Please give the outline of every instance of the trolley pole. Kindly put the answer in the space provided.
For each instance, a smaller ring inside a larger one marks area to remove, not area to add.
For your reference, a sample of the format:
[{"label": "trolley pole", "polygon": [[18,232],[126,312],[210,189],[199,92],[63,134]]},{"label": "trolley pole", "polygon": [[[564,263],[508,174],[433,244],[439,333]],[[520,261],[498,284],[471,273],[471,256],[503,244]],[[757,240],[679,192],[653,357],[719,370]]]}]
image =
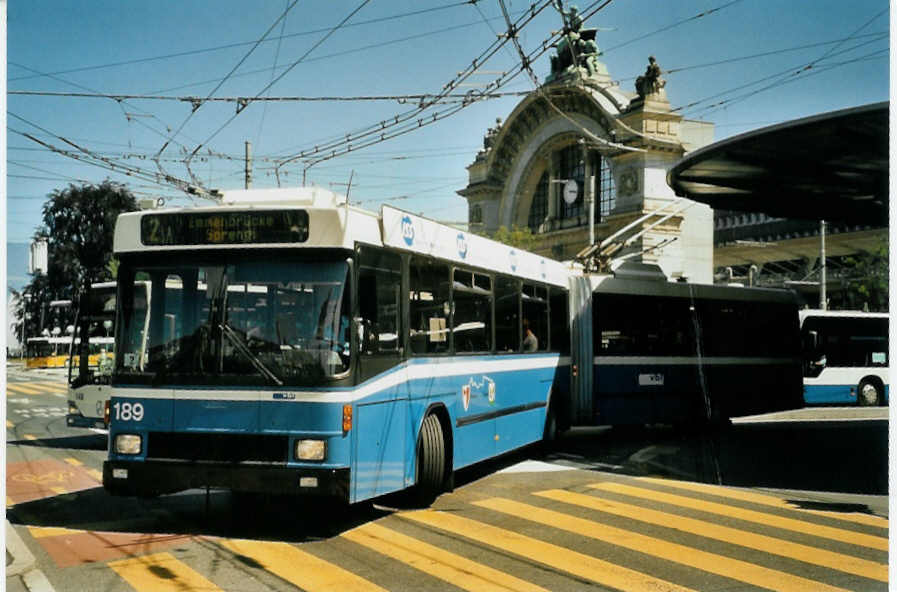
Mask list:
[{"label": "trolley pole", "polygon": [[820,268],[820,296],[819,307],[822,311],[827,309],[826,303],[827,299],[826,292],[826,250],[825,246],[826,232],[826,222],[821,219],[820,226],[820,259],[821,263]]},{"label": "trolley pole", "polygon": [[244,189],[251,189],[252,175],[252,163],[251,146],[251,142],[247,141],[245,143],[245,158],[244,181]]}]

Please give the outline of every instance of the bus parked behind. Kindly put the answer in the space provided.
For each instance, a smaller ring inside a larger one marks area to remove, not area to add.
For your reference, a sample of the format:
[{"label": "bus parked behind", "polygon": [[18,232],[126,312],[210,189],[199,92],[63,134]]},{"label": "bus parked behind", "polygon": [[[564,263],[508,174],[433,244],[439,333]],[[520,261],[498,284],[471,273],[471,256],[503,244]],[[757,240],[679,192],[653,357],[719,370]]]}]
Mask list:
[{"label": "bus parked behind", "polygon": [[867,406],[884,405],[888,403],[888,336],[889,314],[847,311],[801,310],[800,315],[802,335],[805,346],[804,395],[807,404],[852,405]]}]

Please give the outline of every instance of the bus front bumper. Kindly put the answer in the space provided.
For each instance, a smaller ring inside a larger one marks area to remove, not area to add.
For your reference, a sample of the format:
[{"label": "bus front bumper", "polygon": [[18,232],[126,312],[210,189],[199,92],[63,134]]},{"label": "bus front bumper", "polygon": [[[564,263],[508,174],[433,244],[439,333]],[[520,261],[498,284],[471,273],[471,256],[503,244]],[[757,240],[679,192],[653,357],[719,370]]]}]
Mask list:
[{"label": "bus front bumper", "polygon": [[305,468],[265,465],[246,465],[227,463],[210,463],[151,461],[130,461],[110,460],[103,463],[103,484],[105,489],[115,496],[152,496],[197,488],[229,489],[233,491],[278,494],[292,494],[333,497],[348,501],[350,468]]},{"label": "bus front bumper", "polygon": [[79,413],[75,414],[66,414],[66,424],[68,427],[87,428],[96,428],[105,429],[108,427],[102,418],[88,418]]}]

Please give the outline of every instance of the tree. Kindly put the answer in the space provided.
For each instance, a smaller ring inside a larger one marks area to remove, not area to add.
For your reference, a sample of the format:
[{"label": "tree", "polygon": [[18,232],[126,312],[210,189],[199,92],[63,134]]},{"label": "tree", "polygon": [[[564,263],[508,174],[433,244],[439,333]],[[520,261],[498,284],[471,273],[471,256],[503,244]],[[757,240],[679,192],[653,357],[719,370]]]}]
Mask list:
[{"label": "tree", "polygon": [[20,309],[16,311],[17,324],[24,326],[27,337],[39,334],[42,313],[51,300],[73,299],[84,286],[94,282],[112,279],[111,264],[115,222],[119,214],[137,209],[136,199],[124,185],[107,180],[98,185],[88,184],[77,186],[70,184],[66,189],[52,191],[42,209],[42,225],[36,229],[34,238],[48,241],[48,274],[35,274],[23,292]]},{"label": "tree", "polygon": [[538,240],[533,234],[529,227],[518,227],[515,223],[510,230],[504,226],[499,227],[491,238],[499,242],[525,250],[532,250]]},{"label": "tree", "polygon": [[849,268],[845,293],[847,307],[851,309],[888,312],[889,302],[889,247],[887,242],[883,242],[879,247],[869,252],[863,252],[844,259],[845,267]]}]

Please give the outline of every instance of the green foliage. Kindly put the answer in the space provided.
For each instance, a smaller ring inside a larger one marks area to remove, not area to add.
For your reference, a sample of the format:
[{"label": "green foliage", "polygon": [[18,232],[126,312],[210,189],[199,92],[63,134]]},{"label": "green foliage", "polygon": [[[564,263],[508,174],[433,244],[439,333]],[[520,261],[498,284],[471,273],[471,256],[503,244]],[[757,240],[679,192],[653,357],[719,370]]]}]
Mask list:
[{"label": "green foliage", "polygon": [[847,288],[845,292],[846,308],[860,310],[868,310],[873,312],[888,311],[889,301],[888,293],[889,287],[889,247],[887,242],[883,242],[879,247],[872,251],[861,253],[844,259],[845,266],[851,268],[847,273]]},{"label": "green foliage", "polygon": [[106,180],[98,185],[88,184],[77,186],[70,184],[68,188],[52,191],[42,209],[42,225],[35,230],[34,239],[42,238],[48,241],[48,269],[46,275],[36,274],[23,292],[25,307],[15,313],[19,325],[26,320],[25,309],[28,309],[26,335],[33,336],[39,334],[41,314],[51,300],[74,299],[83,285],[115,278],[115,266],[111,264],[115,222],[119,214],[137,209],[136,199],[125,186]]},{"label": "green foliage", "polygon": [[510,230],[504,226],[499,227],[491,238],[496,241],[516,247],[525,250],[533,250],[537,242],[537,238],[533,234],[529,227],[518,227],[515,223]]}]

